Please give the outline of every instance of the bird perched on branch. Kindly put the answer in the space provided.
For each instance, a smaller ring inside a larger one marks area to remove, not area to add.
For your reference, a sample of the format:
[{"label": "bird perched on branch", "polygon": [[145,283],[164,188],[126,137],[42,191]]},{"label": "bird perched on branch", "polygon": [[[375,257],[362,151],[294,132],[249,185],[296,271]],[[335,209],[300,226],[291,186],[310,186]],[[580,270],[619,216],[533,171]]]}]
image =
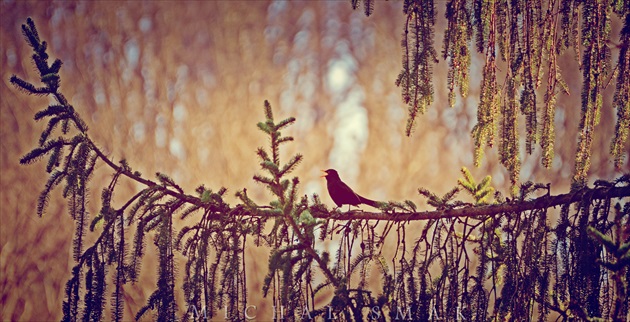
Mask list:
[{"label": "bird perched on branch", "polygon": [[322,170],[325,174],[321,176],[326,178],[328,191],[330,196],[339,208],[340,207],[345,204],[356,206],[360,204],[366,204],[376,208],[378,208],[378,204],[377,202],[363,197],[354,192],[352,189],[341,180],[336,170],[332,169]]}]

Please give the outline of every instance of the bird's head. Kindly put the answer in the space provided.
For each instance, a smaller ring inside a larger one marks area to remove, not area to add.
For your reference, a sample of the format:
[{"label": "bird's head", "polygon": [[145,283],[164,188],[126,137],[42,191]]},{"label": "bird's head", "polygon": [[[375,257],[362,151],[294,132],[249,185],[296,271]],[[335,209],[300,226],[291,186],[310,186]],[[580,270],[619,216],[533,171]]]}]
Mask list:
[{"label": "bird's head", "polygon": [[335,179],[340,180],[339,174],[338,174],[336,170],[332,169],[326,169],[328,170],[323,170],[321,171],[325,173],[321,176],[324,177],[328,180],[329,179]]}]

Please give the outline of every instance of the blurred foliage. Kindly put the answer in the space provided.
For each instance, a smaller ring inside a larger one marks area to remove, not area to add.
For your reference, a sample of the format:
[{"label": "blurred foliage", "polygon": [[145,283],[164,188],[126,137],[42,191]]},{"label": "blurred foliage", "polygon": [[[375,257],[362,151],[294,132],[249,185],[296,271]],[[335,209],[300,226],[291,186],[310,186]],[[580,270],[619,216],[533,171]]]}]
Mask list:
[{"label": "blurred foliage", "polygon": [[[70,104],[54,104],[36,113],[37,119],[52,116],[43,134],[33,137],[39,130],[22,117],[33,112],[32,101],[20,100],[14,92],[3,89],[2,113],[3,169],[10,169],[18,155],[39,138],[40,146],[24,157],[24,162],[52,153],[43,169],[52,173],[47,188],[62,184],[62,169],[70,170],[63,193],[68,199],[69,220],[59,215],[65,211],[48,193],[40,196],[41,213],[49,200],[48,214],[34,234],[18,227],[32,227],[36,224],[27,216],[16,218],[16,213],[27,215],[30,212],[22,206],[33,195],[31,186],[24,188],[26,174],[38,171],[4,172],[1,179],[3,192],[2,279],[8,279],[3,291],[3,318],[29,320],[52,314],[46,319],[59,319],[64,287],[58,284],[76,271],[67,266],[70,263],[83,270],[68,279],[66,312],[86,307],[79,303],[94,303],[80,314],[86,319],[115,319],[122,315],[127,320],[139,313],[155,312],[155,317],[168,317],[177,310],[186,317],[190,302],[212,311],[218,317],[226,313],[234,318],[241,317],[246,300],[250,303],[261,303],[258,292],[266,284],[277,303],[288,303],[299,309],[306,302],[314,315],[357,316],[362,306],[388,309],[387,312],[368,312],[371,317],[421,317],[407,315],[406,308],[426,308],[439,317],[458,316],[452,305],[462,299],[475,300],[477,313],[490,305],[490,300],[506,299],[520,291],[540,292],[544,279],[537,289],[523,289],[518,281],[513,288],[501,289],[502,273],[513,261],[497,254],[515,254],[528,249],[535,257],[540,246],[526,228],[539,212],[523,212],[490,222],[488,218],[477,218],[485,224],[479,226],[474,219],[461,219],[446,223],[434,219],[419,227],[413,223],[384,225],[374,221],[326,222],[321,238],[339,236],[326,251],[314,247],[315,254],[308,252],[305,242],[325,224],[312,215],[327,210],[316,195],[308,210],[301,210],[299,217],[293,220],[305,238],[293,247],[285,247],[299,239],[278,239],[278,251],[271,254],[268,276],[272,281],[257,282],[255,272],[265,267],[250,258],[260,258],[263,253],[245,247],[261,243],[262,239],[244,237],[249,234],[261,235],[263,224],[239,216],[246,207],[256,210],[256,199],[267,198],[259,187],[268,187],[266,184],[251,187],[240,191],[249,197],[234,207],[228,205],[230,194],[223,187],[214,192],[201,186],[194,197],[182,193],[190,188],[192,179],[220,186],[224,181],[231,186],[242,187],[252,180],[247,169],[257,140],[250,139],[256,115],[244,105],[259,105],[263,91],[267,96],[268,84],[284,79],[285,70],[296,64],[289,59],[289,53],[299,54],[300,39],[308,39],[306,52],[313,51],[325,62],[341,47],[326,47],[325,42],[312,41],[318,36],[304,38],[297,37],[300,31],[325,34],[325,21],[331,21],[330,11],[341,12],[337,7],[324,9],[324,5],[292,4],[294,12],[306,12],[302,16],[278,20],[272,16],[274,6],[267,3],[211,4],[211,14],[192,5],[166,9],[154,4],[127,4],[126,7],[79,3],[49,4],[26,9],[22,3],[1,3],[2,8],[17,13],[3,20],[3,78],[9,80],[8,73],[26,74],[31,71],[29,57],[18,45],[15,29],[25,12],[37,12],[35,21],[50,21],[50,30],[42,30],[51,40],[52,48],[66,63],[58,74],[60,63],[35,65],[45,87],[22,86],[28,92],[58,87],[60,74],[64,78],[64,91],[92,127],[92,141],[85,141],[79,132],[87,130]],[[447,122],[448,111],[426,112],[434,132],[417,133],[413,144],[403,143],[398,149],[395,143],[400,122],[392,111],[400,107],[382,108],[383,98],[390,96],[379,89],[378,80],[395,79],[395,74],[379,72],[395,70],[375,64],[373,69],[361,67],[356,76],[359,82],[373,85],[366,91],[366,106],[370,109],[369,163],[363,160],[358,169],[373,169],[384,163],[407,171],[388,170],[389,166],[362,178],[376,182],[389,198],[409,197],[405,185],[422,182],[423,186],[451,189],[447,183],[456,180],[457,172],[449,173],[446,169],[456,169],[464,161],[466,153],[460,153],[469,146],[467,139],[445,134],[474,128],[462,99],[455,102],[456,130]],[[545,119],[553,125],[556,110],[564,117],[555,125],[541,131],[550,133],[545,154],[556,153],[555,170],[566,168],[566,164],[574,161],[576,136],[571,131],[572,116],[579,117],[560,104],[572,104],[560,97],[558,105],[550,104]],[[366,29],[366,41],[360,43],[369,45],[371,36],[379,46],[367,47],[371,54],[364,56],[365,47],[352,43],[352,55],[362,63],[367,57],[390,57],[400,54],[381,45],[401,30],[392,18],[394,10],[401,10],[393,4],[387,8],[378,2],[372,20],[384,15],[388,20],[380,20],[380,27],[370,33],[370,26],[359,20]],[[603,132],[589,154],[591,178],[610,178],[613,172],[606,166],[605,148],[613,135],[620,143],[611,145],[623,167],[628,144],[623,138],[624,123],[618,123],[616,132],[612,122],[602,122],[598,128]],[[584,280],[596,281],[597,269],[578,276],[563,275],[548,310],[541,314],[588,317],[598,314],[583,310],[578,305],[589,298],[579,298],[574,304],[567,299]],[[330,131],[320,125],[303,135],[294,130],[300,142],[310,143],[318,148],[304,150],[305,157],[295,175],[309,178],[308,169],[325,163],[331,144]],[[114,155],[126,155],[130,163],[147,173],[156,168],[175,175],[158,174],[155,184],[137,192],[138,186],[118,179],[130,175],[140,183],[149,183],[139,172],[132,170],[124,159],[113,173],[98,165],[90,177],[92,159],[101,148],[104,160]],[[471,274],[476,255],[469,256],[463,244],[483,240],[478,251],[487,253],[486,270],[496,269],[491,277],[497,286],[482,296],[484,285],[474,287],[478,294],[466,293],[469,282],[484,276],[483,273]],[[588,245],[582,230],[566,224],[574,217],[568,216],[559,223],[574,239],[565,238],[561,229],[559,236],[548,230],[542,244],[560,248],[568,255],[571,245],[594,247],[603,239],[592,239]],[[624,232],[620,228],[628,222],[624,206],[619,224],[606,221],[606,198],[602,207],[580,210],[574,216],[582,218],[592,214],[591,224],[609,238],[623,240]],[[494,97],[487,105],[483,144],[490,142],[498,122],[496,109],[503,104],[498,86],[481,90],[481,96]],[[332,111],[337,102],[323,95],[317,99],[315,124],[335,123]],[[555,76],[551,76],[561,89],[568,91],[557,72],[564,70],[564,78],[573,81],[582,79],[571,71],[578,68],[559,68],[573,60],[558,60]],[[606,293],[599,309],[606,313],[607,308],[622,307],[607,316],[618,316],[624,312],[624,303],[618,305],[614,301],[622,293]],[[469,267],[460,276],[442,271],[444,264],[453,263],[453,254],[466,257],[462,267]],[[567,23],[577,30],[579,20],[575,18],[584,7],[580,4],[566,0]],[[505,316],[532,305],[518,301],[493,306]],[[558,263],[569,269],[585,258],[592,263],[593,253],[579,253],[577,257],[568,256]],[[627,90],[616,80],[615,104],[627,108]],[[504,10],[512,3],[497,2],[505,7],[495,7],[495,2],[476,2],[474,8],[486,13],[488,10]],[[423,12],[421,23],[437,23],[440,29],[439,7]],[[439,84],[440,74],[451,74],[436,72],[428,83],[431,95],[438,95],[437,101],[448,101],[439,85],[433,94],[433,80]],[[302,200],[294,196],[295,205],[273,201],[261,210],[297,208]],[[465,65],[467,56],[460,56],[452,77],[465,77],[470,72]],[[496,86],[496,74],[502,75],[501,62],[488,66],[488,84]],[[569,39],[567,47],[581,58],[577,32],[562,39]],[[70,249],[70,241],[74,242],[72,253],[81,257],[78,264],[59,255],[59,250]],[[455,199],[455,188],[443,197],[444,207],[467,204]],[[294,193],[285,189],[299,182],[279,181],[276,187],[268,186],[271,192]],[[413,241],[414,254],[428,254],[425,261],[407,257],[405,242]],[[330,267],[332,275],[351,277],[329,284],[338,277],[328,279],[320,270],[309,271],[314,267]],[[308,13],[322,20],[320,31],[307,27]],[[553,215],[538,220],[538,228],[552,230]],[[305,109],[292,109],[281,103],[282,113],[298,113],[298,122],[309,118],[300,115]],[[408,200],[391,209],[416,211],[414,202]],[[623,273],[601,283],[619,288]],[[183,123],[181,106],[199,106],[200,111],[188,109],[189,118]],[[210,28],[198,22],[210,17],[213,24],[224,24],[227,28]],[[627,46],[610,47],[619,57],[627,57]],[[102,191],[100,203],[90,202],[89,191]],[[494,33],[491,20],[483,26],[475,25],[483,33]],[[498,36],[499,50],[503,54],[510,48],[505,44],[506,37]],[[428,51],[424,71],[432,71],[431,58],[437,55]],[[492,168],[492,159],[477,174],[502,171]],[[486,59],[494,60],[494,44],[486,46]],[[374,1],[364,1],[365,14],[374,12]],[[289,218],[277,221],[279,226],[293,231]],[[522,247],[508,241],[523,238],[533,242]],[[270,68],[259,61],[272,61],[283,65],[281,69]],[[624,76],[623,59],[611,74]],[[524,176],[539,178],[545,173],[536,168]],[[426,147],[443,146],[447,149],[439,153],[428,152]],[[416,3],[408,2],[404,9],[408,15],[414,12]],[[530,188],[511,194],[525,200]],[[601,109],[602,121],[611,117],[611,109]],[[39,303],[41,294],[46,294],[48,312]],[[562,178],[571,174],[553,175],[549,180],[562,183]],[[153,237],[156,247],[145,248],[146,238]],[[183,155],[172,138],[185,142]],[[264,170],[274,170],[273,162],[261,162]],[[543,158],[546,167],[553,166],[554,156]],[[445,49],[444,54],[454,57],[464,53]],[[66,140],[53,137],[58,132],[71,134]],[[457,30],[452,31],[462,42],[467,34]],[[279,22],[266,29],[265,17]],[[451,94],[456,86],[464,93],[463,83],[447,87]],[[527,278],[529,270],[507,278]],[[111,282],[103,298],[104,276]],[[555,145],[552,134],[558,133],[558,140],[569,144]],[[165,133],[171,140],[160,144],[160,133]],[[544,272],[544,266],[531,266],[531,272]],[[618,263],[606,254],[601,263]],[[150,32],[145,31],[147,17],[153,22]],[[507,129],[517,138],[519,130],[516,126]],[[180,194],[178,197],[165,194],[161,188]],[[341,21],[351,21],[349,13],[343,13]],[[92,186],[67,184],[84,182],[87,178]],[[585,204],[599,202],[584,195]],[[208,249],[208,241],[224,247]],[[175,263],[178,260],[186,265],[183,272]],[[298,65],[307,76],[309,65]],[[384,243],[394,237],[404,243]],[[448,2],[448,6],[461,6],[461,1]],[[297,103],[310,102],[306,97],[297,98]],[[298,78],[288,87],[305,83]],[[456,11],[457,19],[471,19]],[[257,40],[267,35],[268,45]],[[627,33],[622,33],[622,44],[627,43]],[[481,103],[476,115],[481,124]],[[273,39],[275,27],[283,31]],[[327,91],[321,83],[314,91]],[[279,100],[285,94],[272,90]],[[417,231],[425,235],[416,243]],[[471,85],[469,95],[479,94]],[[617,107],[617,115],[629,115]],[[530,262],[529,253],[519,258]],[[206,118],[209,109],[216,119]],[[507,31],[500,20],[498,30]],[[104,147],[98,148],[88,142],[97,142]],[[97,310],[100,304],[112,310]],[[420,302],[409,302],[417,294]],[[197,53],[207,52],[210,60]],[[595,294],[596,286],[585,293]],[[425,34],[422,41],[433,41]],[[284,151],[295,151],[289,144]],[[36,180],[35,187],[46,183]],[[512,148],[518,156],[518,144]],[[623,2],[613,3],[623,9]],[[436,164],[446,171],[436,171]],[[91,222],[89,235],[86,226]],[[494,230],[486,229],[492,223]]]}]

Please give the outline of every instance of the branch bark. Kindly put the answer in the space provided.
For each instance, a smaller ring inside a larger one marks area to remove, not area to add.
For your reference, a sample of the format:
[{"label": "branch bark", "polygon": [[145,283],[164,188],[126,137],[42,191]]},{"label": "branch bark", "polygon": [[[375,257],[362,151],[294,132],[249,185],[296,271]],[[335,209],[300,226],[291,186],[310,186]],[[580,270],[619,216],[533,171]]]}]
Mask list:
[{"label": "branch bark", "polygon": [[330,216],[324,213],[317,213],[312,216],[317,218],[341,220],[363,219],[367,220],[404,221],[423,220],[445,218],[490,216],[502,213],[517,212],[540,209],[578,202],[585,197],[592,199],[621,198],[630,197],[630,186],[623,186],[621,187],[611,187],[585,188],[574,192],[552,196],[548,195],[531,200],[522,202],[512,202],[500,204],[430,211],[418,212],[400,212],[396,213],[368,212],[357,210],[350,211],[339,215]]}]

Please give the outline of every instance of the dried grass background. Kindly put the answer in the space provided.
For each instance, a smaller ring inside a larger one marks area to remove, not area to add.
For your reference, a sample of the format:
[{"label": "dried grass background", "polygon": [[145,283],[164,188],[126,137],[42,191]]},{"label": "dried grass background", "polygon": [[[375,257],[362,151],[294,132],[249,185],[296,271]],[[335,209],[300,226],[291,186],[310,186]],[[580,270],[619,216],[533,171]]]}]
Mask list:
[{"label": "dried grass background", "polygon": [[[497,164],[496,150],[488,150],[480,168],[473,168],[470,132],[475,123],[481,67],[477,56],[471,69],[471,90],[468,98],[459,98],[456,108],[447,108],[444,60],[435,67],[436,102],[420,120],[412,138],[403,136],[406,110],[394,81],[400,69],[401,4],[393,1],[376,3],[375,14],[368,18],[360,11],[353,12],[348,1],[289,2],[243,1],[139,2],[5,1],[0,4],[0,76],[0,268],[2,320],[60,320],[64,288],[73,264],[70,253],[73,224],[59,193],[54,192],[46,215],[39,219],[35,210],[38,195],[46,180],[43,163],[20,167],[19,158],[35,146],[44,125],[33,121],[33,114],[51,101],[45,97],[29,97],[8,84],[12,73],[35,82],[30,51],[19,30],[28,16],[33,17],[42,38],[48,42],[50,57],[62,59],[62,91],[87,122],[91,136],[115,161],[126,158],[133,169],[151,177],[157,171],[169,174],[189,192],[202,183],[215,190],[225,185],[231,194],[246,187],[250,196],[261,203],[270,201],[270,195],[250,178],[259,170],[255,149],[268,143],[254,125],[263,118],[263,100],[269,99],[277,118],[298,117],[297,123],[288,130],[296,141],[285,146],[284,159],[298,151],[306,156],[295,174],[301,178],[303,193],[319,193],[327,204],[332,206],[319,170],[339,166],[342,178],[364,196],[382,200],[412,200],[427,209],[415,190],[421,186],[442,195],[456,184],[461,165],[469,167],[477,178],[492,173],[494,186],[505,193],[509,184],[506,171]],[[563,71],[573,95],[560,97],[561,117],[556,119],[556,159],[553,169],[544,170],[539,162],[540,151],[524,158],[521,181],[552,182],[553,193],[565,193],[570,182],[579,113],[580,73],[572,56],[566,54]],[[605,100],[592,160],[592,178],[610,179],[616,175],[607,151],[614,128],[611,87]],[[154,247],[150,245],[140,282],[126,286],[125,319],[131,319],[155,287]],[[267,250],[250,247],[248,251],[248,290],[261,315],[270,308],[270,300],[260,298],[261,283],[267,269]],[[350,67],[349,89],[339,93],[329,75],[339,61]],[[94,215],[99,209],[100,186],[112,175],[101,165],[94,178],[90,210]],[[141,187],[123,180],[114,199],[120,201]],[[442,49],[444,2],[438,2],[439,18],[436,35],[436,49]],[[367,116],[367,126],[359,126],[349,124],[344,114],[354,111]],[[361,94],[346,111],[340,108],[347,96]],[[618,35],[619,23],[614,23],[613,33]]]}]

